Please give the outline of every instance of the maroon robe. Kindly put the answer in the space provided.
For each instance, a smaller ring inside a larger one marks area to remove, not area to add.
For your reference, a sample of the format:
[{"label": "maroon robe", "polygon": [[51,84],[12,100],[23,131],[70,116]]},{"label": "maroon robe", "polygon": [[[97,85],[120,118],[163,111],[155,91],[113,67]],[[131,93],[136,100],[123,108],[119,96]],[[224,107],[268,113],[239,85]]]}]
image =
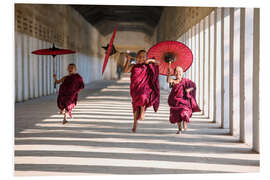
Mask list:
[{"label": "maroon robe", "polygon": [[[190,80],[185,78],[181,78],[183,79],[177,84],[174,84],[171,91],[168,99],[168,103],[170,107],[170,122],[173,123],[184,121],[188,122],[192,115],[192,112],[199,112],[201,111],[196,101],[196,84]],[[193,90],[188,93],[187,94],[185,90],[189,88],[193,88]]]},{"label": "maroon robe", "polygon": [[158,110],[160,99],[159,78],[158,80],[159,74],[159,67],[153,64],[136,64],[132,69],[131,73],[130,94],[132,98],[132,100],[133,112],[137,111],[139,112],[136,118],[138,120],[141,115],[141,111],[140,108],[141,106],[145,106],[145,112],[148,107],[153,106],[155,112]]},{"label": "maroon robe", "polygon": [[65,109],[69,114],[72,118],[71,112],[72,110],[75,106],[77,104],[78,96],[79,91],[84,88],[84,85],[82,77],[78,74],[73,74],[65,77],[64,82],[60,85],[59,92],[57,100],[57,104],[60,110],[64,110]]}]

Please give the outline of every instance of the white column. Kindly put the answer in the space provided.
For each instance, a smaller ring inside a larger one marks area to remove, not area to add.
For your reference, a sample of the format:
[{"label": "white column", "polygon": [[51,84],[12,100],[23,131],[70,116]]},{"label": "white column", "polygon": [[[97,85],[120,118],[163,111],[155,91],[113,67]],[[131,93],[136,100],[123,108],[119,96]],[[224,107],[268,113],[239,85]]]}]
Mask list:
[{"label": "white column", "polygon": [[217,105],[216,100],[216,96],[217,92],[216,87],[216,73],[217,65],[216,67],[217,57],[217,9],[216,7],[213,13],[214,13],[213,25],[214,27],[214,33],[213,31],[214,35],[213,34],[214,38],[214,47],[213,52],[214,50],[213,56],[214,54],[213,63],[213,122],[217,123],[216,110],[217,108],[216,103]]},{"label": "white column", "polygon": [[18,101],[18,74],[19,66],[18,64],[19,60],[18,53],[19,55],[18,50],[19,49],[18,46],[19,46],[17,38],[18,38],[18,36],[16,32],[14,33],[15,37],[14,39],[15,41],[15,59],[14,63],[15,67],[15,79],[14,77],[15,83],[15,92],[14,90],[15,101]]},{"label": "white column", "polygon": [[260,51],[260,9],[258,8],[254,8],[254,12],[253,31],[253,79],[253,150],[260,152],[259,129],[260,131],[259,124],[260,117],[259,106],[259,99],[260,95],[259,88],[260,87],[259,80],[260,57],[259,53]]},{"label": "white column", "polygon": [[23,66],[23,38],[21,33],[15,32],[15,37],[16,43],[15,41],[16,46],[16,50],[15,63],[17,63],[17,71],[16,69],[17,74],[16,79],[17,77],[17,82],[16,95],[17,93],[16,101],[22,101],[23,99]]},{"label": "white column", "polygon": [[221,50],[222,52],[221,43],[221,23],[222,19],[221,18],[221,14],[222,8],[217,8],[217,13],[216,32],[216,118],[217,122],[221,127],[221,121],[222,117],[221,113],[223,106],[222,108],[221,100],[221,96],[223,96],[223,92],[221,88],[222,78],[223,80],[224,74],[222,77],[221,72],[222,72],[221,67]]},{"label": "white column", "polygon": [[224,71],[224,127],[227,128],[229,127],[230,118],[229,113],[230,115],[230,92],[229,90],[230,86],[229,82],[230,82],[230,46],[230,9],[228,8],[224,8],[224,69],[223,67]]},{"label": "white column", "polygon": [[[42,56],[38,56],[37,59],[38,57],[38,95],[39,97],[43,95],[42,92],[42,81],[43,83],[42,74]],[[42,47],[42,42],[43,41],[39,40],[38,41],[37,49],[41,49]]]},{"label": "white column", "polygon": [[31,50],[33,49],[33,43],[34,39],[33,37],[29,37],[29,47],[27,53],[29,54],[28,59],[28,68],[29,66],[28,72],[28,76],[29,80],[28,78],[29,86],[29,97],[32,99],[34,96],[34,88],[33,81],[34,83],[33,78],[33,67],[34,69],[33,64],[34,64],[33,60],[33,56],[35,55],[31,54]]},{"label": "white column", "polygon": [[210,85],[209,82],[209,37],[210,39],[209,34],[210,29],[209,26],[209,19],[208,15],[205,19],[205,38],[203,39],[205,39],[204,43],[205,41],[204,47],[205,45],[205,72],[205,81],[204,79],[205,87],[205,95],[204,93],[205,101],[205,113],[206,117],[209,117],[209,86]]},{"label": "white column", "polygon": [[[43,89],[42,87],[43,91],[43,96],[46,96],[48,94],[47,91],[47,71],[48,73],[47,67],[48,69],[47,62],[47,56],[42,56],[42,69],[43,85]],[[47,47],[45,42],[42,43],[42,48],[46,48]]]},{"label": "white column", "polygon": [[204,19],[202,19],[199,24],[200,30],[199,35],[200,33],[199,40],[199,47],[200,49],[199,58],[200,56],[199,60],[200,64],[199,62],[200,68],[200,107],[202,111],[202,115],[204,115]]},{"label": "white column", "polygon": [[225,31],[224,13],[225,9],[223,8],[221,8],[221,35],[220,33],[221,39],[220,43],[221,47],[221,63],[220,67],[221,71],[220,70],[221,82],[221,114],[221,128],[225,128],[225,100],[224,102],[225,96],[225,88],[224,90],[225,82],[225,73],[224,69],[225,65],[224,60],[225,57],[224,56],[225,49],[224,40],[224,29]]},{"label": "white column", "polygon": [[208,49],[207,53],[208,55],[207,62],[208,60],[207,67],[208,65],[207,69],[209,70],[207,72],[208,76],[207,74],[208,82],[207,80],[208,92],[207,90],[208,94],[208,117],[211,118],[212,118],[211,110],[212,106],[211,101],[211,47],[212,49],[211,44],[211,16],[209,15],[207,16],[208,22],[208,27],[207,25],[208,31],[207,29],[208,35],[208,44],[207,42]]},{"label": "white column", "polygon": [[[189,41],[190,37],[189,33],[190,29],[186,32],[186,46],[190,48],[190,46]],[[186,71],[187,77],[189,79],[191,79],[190,72],[191,67]]]},{"label": "white column", "polygon": [[29,56],[28,52],[29,40],[27,35],[23,35],[23,92],[24,96],[23,100],[28,100],[29,96],[29,79],[28,70],[29,72],[28,64]]},{"label": "white column", "polygon": [[245,125],[246,127],[245,118],[245,8],[241,8],[240,13],[240,54],[240,85],[239,89],[240,99],[240,115],[239,119],[240,127],[240,141],[242,142],[246,142],[246,137]]},{"label": "white column", "polygon": [[[32,56],[33,60],[33,75],[32,73],[33,79],[33,97],[36,98],[38,97],[38,87],[39,75],[38,77],[39,73],[38,71],[39,66],[38,65],[39,57],[38,55],[34,55]],[[30,53],[38,48],[38,39],[34,38],[33,41],[33,45],[31,51],[30,49]]]},{"label": "white column", "polygon": [[[189,46],[192,52],[192,54],[194,54],[192,50],[192,36],[193,38],[192,33],[192,28],[190,28],[189,33]],[[190,78],[193,82],[193,63],[190,68]]]},{"label": "white column", "polygon": [[53,76],[53,71],[55,60],[55,58],[54,60],[52,56],[49,56],[49,59],[51,64],[50,65],[51,71],[49,75],[50,83],[51,87],[50,90],[50,94],[53,94],[54,93],[54,89]]},{"label": "white column", "polygon": [[192,49],[194,57],[193,70],[193,76],[192,74],[193,78],[193,82],[197,83],[196,82],[196,71],[197,71],[196,67],[196,63],[197,59],[196,58],[197,54],[196,49],[196,40],[195,42],[196,38],[196,29],[195,24],[192,28]]},{"label": "white column", "polygon": [[233,56],[233,135],[238,136],[239,136],[239,128],[240,108],[240,97],[239,93],[240,85],[240,8],[234,8],[234,36],[233,41],[234,45]]},{"label": "white column", "polygon": [[[45,56],[46,58],[47,71],[46,75],[47,89],[47,95],[50,95],[50,91],[51,87],[50,78],[49,77],[51,73],[51,67],[50,69],[51,65],[51,61],[49,56]],[[46,47],[49,47],[49,43],[46,43]]]},{"label": "white column", "polygon": [[199,40],[200,36],[199,37],[200,33],[200,28],[199,30],[200,25],[199,23],[195,25],[196,29],[196,36],[195,40],[196,48],[195,46],[196,54],[196,85],[197,89],[196,93],[196,97],[199,107],[200,105],[200,90],[201,92],[200,85],[200,59],[199,54],[200,56],[200,38]]},{"label": "white column", "polygon": [[213,98],[215,93],[214,86],[214,80],[215,80],[214,76],[214,72],[215,66],[214,68],[215,62],[215,31],[214,26],[215,28],[214,15],[214,11],[212,11],[209,15],[209,37],[210,35],[209,42],[209,100],[210,108],[209,115],[213,122],[215,122],[214,111],[215,106],[214,102],[214,98]]},{"label": "white column", "polygon": [[230,34],[229,38],[230,42],[229,47],[230,45],[229,58],[229,93],[230,91],[229,98],[229,116],[230,124],[229,122],[230,134],[233,135],[234,135],[234,125],[233,108],[233,72],[234,54],[234,34],[234,8],[230,8]]}]

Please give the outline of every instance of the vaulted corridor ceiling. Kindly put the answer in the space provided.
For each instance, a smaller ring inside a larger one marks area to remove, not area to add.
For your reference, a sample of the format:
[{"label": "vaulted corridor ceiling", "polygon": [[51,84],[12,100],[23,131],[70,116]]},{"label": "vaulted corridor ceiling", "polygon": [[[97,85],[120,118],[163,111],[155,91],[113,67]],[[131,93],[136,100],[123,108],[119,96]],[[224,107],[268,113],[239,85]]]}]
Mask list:
[{"label": "vaulted corridor ceiling", "polygon": [[164,7],[154,6],[121,6],[105,5],[107,6],[99,5],[71,5],[74,9],[78,11],[88,22],[97,27],[97,28],[103,35],[107,35],[111,33],[116,24],[118,24],[118,30],[123,31],[138,31],[143,32],[149,35],[153,33],[154,29],[157,25],[161,16]]}]

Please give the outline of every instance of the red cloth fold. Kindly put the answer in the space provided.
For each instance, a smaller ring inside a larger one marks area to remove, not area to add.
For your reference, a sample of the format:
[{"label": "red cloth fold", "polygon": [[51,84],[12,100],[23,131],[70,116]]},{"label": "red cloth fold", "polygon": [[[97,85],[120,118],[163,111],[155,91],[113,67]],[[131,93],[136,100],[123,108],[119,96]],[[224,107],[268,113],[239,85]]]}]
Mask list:
[{"label": "red cloth fold", "polygon": [[160,97],[159,78],[158,80],[159,74],[159,67],[153,64],[135,64],[131,72],[130,94],[132,98],[132,100],[133,112],[138,111],[139,112],[136,118],[138,120],[141,115],[140,107],[145,105],[145,112],[148,107],[153,106],[155,112],[157,112],[159,105],[160,101]]},{"label": "red cloth fold", "polygon": [[[185,78],[181,78],[183,79],[177,84],[173,85],[168,99],[168,103],[170,107],[170,122],[173,123],[184,121],[189,122],[190,119],[192,115],[192,112],[199,112],[201,111],[196,101],[196,84],[190,80]],[[193,88],[193,90],[188,93],[187,94],[185,90],[189,88]]]},{"label": "red cloth fold", "polygon": [[78,99],[78,94],[80,90],[84,88],[84,85],[82,77],[78,74],[73,74],[65,77],[64,82],[60,85],[59,92],[57,100],[57,104],[60,110],[64,110],[65,109],[69,114],[72,118],[71,112],[77,103]]}]

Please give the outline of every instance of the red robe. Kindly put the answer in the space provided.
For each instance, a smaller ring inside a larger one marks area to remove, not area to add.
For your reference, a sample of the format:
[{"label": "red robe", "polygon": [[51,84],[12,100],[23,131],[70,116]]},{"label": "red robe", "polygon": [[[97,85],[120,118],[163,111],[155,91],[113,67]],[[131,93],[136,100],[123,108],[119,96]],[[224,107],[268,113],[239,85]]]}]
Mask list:
[{"label": "red robe", "polygon": [[79,91],[84,88],[84,85],[82,77],[78,74],[73,74],[65,77],[64,82],[60,85],[59,92],[57,100],[57,104],[60,110],[64,110],[65,109],[69,114],[72,118],[71,112],[72,110],[75,106],[77,104],[78,96]]},{"label": "red robe", "polygon": [[148,107],[153,106],[155,112],[158,110],[160,99],[159,78],[158,80],[159,74],[159,67],[153,64],[136,64],[132,69],[131,73],[130,94],[132,98],[132,100],[133,112],[138,111],[139,112],[137,118],[136,116],[137,121],[141,115],[140,108],[141,106],[145,106],[145,112]]},{"label": "red robe", "polygon": [[[170,107],[170,122],[173,123],[184,121],[189,122],[190,119],[192,115],[192,112],[199,112],[201,111],[196,101],[196,84],[190,80],[183,77],[179,84],[174,84],[171,91],[168,99],[168,103]],[[188,93],[187,94],[185,90],[189,88],[193,88],[193,90]]]}]

